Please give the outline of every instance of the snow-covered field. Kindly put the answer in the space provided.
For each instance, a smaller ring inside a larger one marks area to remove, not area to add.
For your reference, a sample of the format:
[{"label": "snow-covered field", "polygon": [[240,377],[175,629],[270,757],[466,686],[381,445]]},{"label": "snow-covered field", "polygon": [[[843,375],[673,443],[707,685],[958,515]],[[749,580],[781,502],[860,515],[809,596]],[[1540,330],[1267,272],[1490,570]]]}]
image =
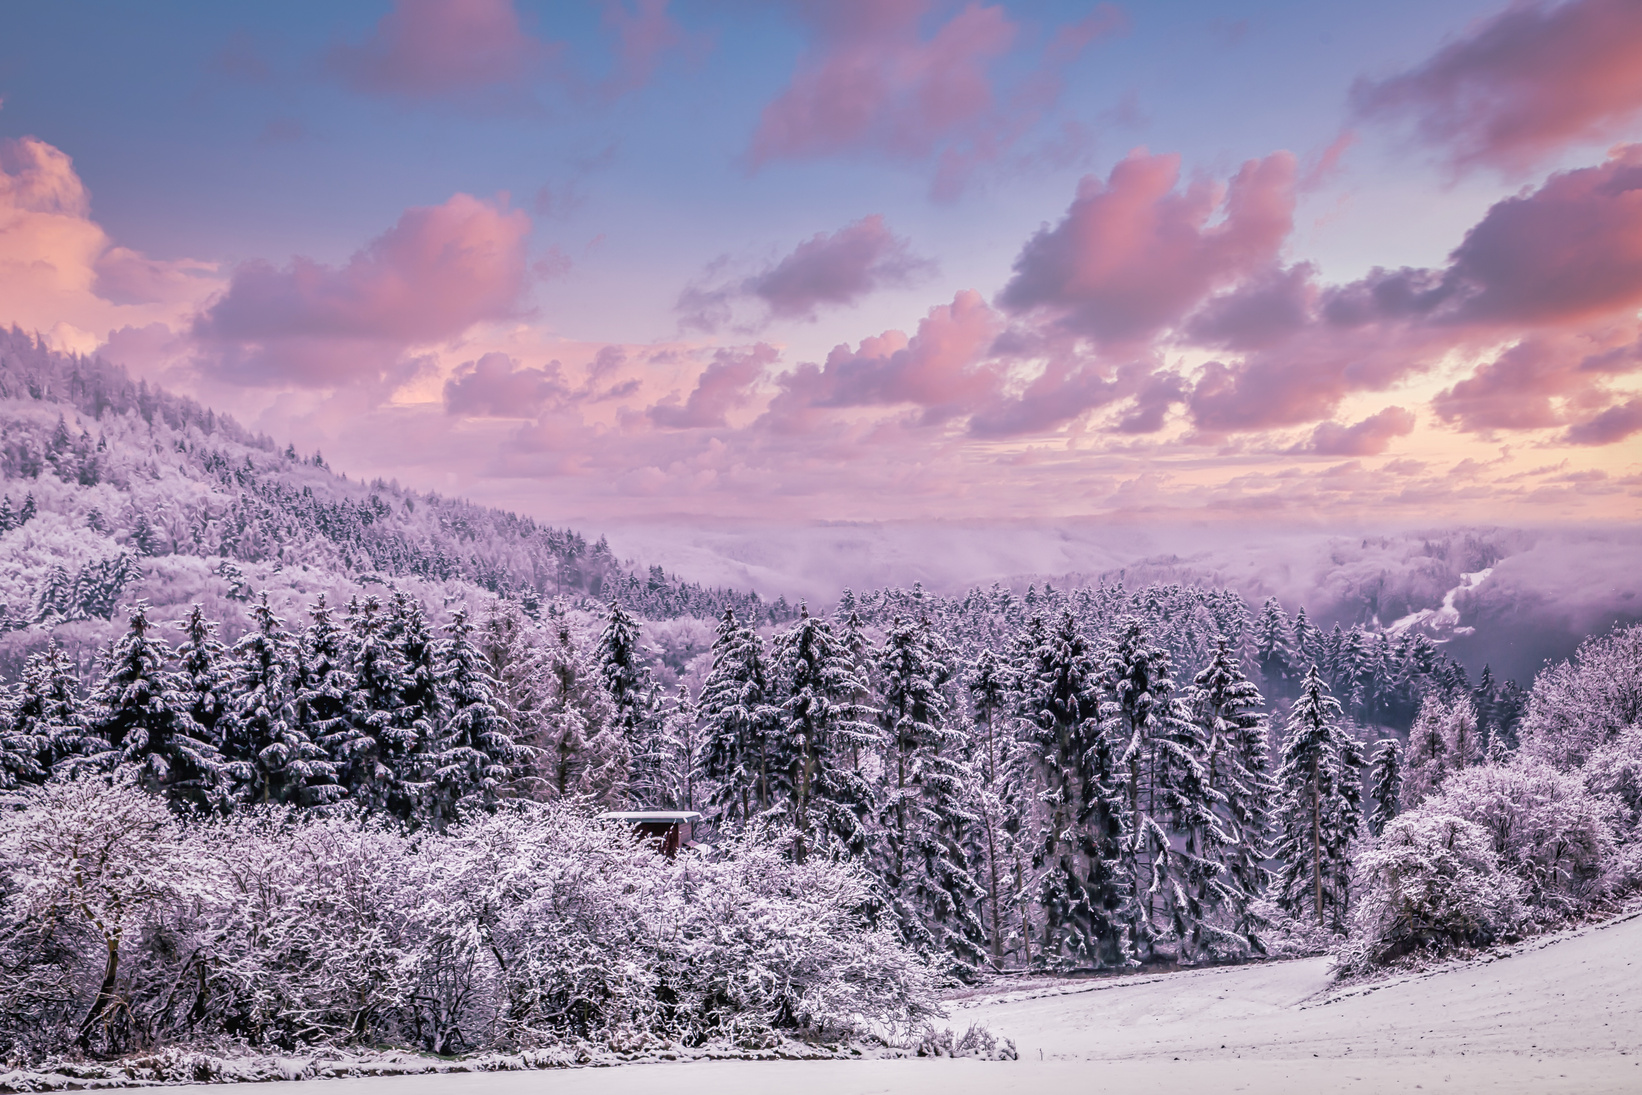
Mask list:
[{"label": "snow-covered field", "polygon": [[[933,1095],[1088,1092],[1206,1095],[1244,1090],[1269,1095],[1396,1091],[1642,1093],[1642,913],[1524,944],[1499,957],[1367,987],[1333,989],[1323,958],[1066,985],[1043,983],[955,1003],[950,1020],[957,1029],[978,1021],[1017,1041],[1020,1061],[916,1060],[761,1062],[721,1061],[572,1070],[318,1081],[302,1085],[302,1095],[655,1095],[922,1093]],[[244,1095],[244,1087],[205,1088]]]}]

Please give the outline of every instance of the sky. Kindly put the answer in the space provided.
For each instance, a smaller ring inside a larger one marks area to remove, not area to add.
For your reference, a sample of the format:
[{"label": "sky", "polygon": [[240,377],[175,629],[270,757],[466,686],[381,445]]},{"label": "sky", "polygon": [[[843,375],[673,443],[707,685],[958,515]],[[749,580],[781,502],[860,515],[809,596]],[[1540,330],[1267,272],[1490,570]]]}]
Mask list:
[{"label": "sky", "polygon": [[58,0],[0,10],[0,319],[204,401],[349,473],[470,497],[559,523],[976,521],[1339,528],[1464,521],[1535,526],[1634,523],[1642,494],[1642,5],[1633,0],[1130,3],[910,0],[418,0],[261,4]]}]

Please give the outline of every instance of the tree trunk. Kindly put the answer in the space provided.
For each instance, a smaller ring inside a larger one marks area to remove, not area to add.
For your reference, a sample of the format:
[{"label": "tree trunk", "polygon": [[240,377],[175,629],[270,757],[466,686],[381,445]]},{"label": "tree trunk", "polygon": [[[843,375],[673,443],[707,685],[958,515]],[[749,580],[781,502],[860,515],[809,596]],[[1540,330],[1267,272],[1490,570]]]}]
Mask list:
[{"label": "tree trunk", "polygon": [[114,1004],[119,956],[119,933],[105,937],[106,953],[105,973],[101,985],[90,1010],[82,1023],[78,1034],[77,1043],[82,1052],[90,1052],[92,1035],[98,1023],[106,1017]]},{"label": "tree trunk", "polygon": [[1313,813],[1313,849],[1315,908],[1319,926],[1324,926],[1322,868],[1320,830],[1321,797],[1319,761],[1314,755],[1312,763]]}]

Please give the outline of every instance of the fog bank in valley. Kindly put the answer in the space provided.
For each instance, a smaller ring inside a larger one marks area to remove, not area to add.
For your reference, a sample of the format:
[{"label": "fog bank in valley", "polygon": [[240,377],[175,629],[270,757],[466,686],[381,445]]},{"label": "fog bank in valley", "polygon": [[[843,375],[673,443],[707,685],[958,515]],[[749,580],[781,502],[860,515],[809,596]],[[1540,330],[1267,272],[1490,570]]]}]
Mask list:
[{"label": "fog bank in valley", "polygon": [[1642,529],[1632,527],[1549,529],[1462,527],[1334,532],[1213,526],[1147,528],[1088,520],[1035,523],[823,523],[785,526],[738,523],[634,522],[607,526],[614,553],[704,584],[740,587],[829,609],[844,587],[860,590],[920,582],[933,592],[952,594],[998,582],[1018,589],[1047,580],[1057,585],[1166,582],[1230,586],[1255,604],[1276,595],[1290,612],[1303,605],[1314,622],[1390,626],[1424,610],[1440,610],[1448,596],[1453,613],[1436,612],[1412,624],[1440,639],[1474,674],[1490,663],[1496,675],[1528,681],[1546,659],[1566,657],[1585,636],[1642,618]]}]

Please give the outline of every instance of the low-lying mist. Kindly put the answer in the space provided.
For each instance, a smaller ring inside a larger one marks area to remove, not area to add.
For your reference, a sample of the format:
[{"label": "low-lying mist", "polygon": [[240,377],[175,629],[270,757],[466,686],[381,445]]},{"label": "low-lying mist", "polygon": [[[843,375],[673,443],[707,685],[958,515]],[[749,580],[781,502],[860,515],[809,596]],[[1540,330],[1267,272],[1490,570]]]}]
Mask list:
[{"label": "low-lying mist", "polygon": [[1282,530],[1212,526],[1147,528],[1082,520],[1039,523],[821,523],[803,526],[638,522],[609,526],[609,540],[618,557],[665,568],[691,581],[744,588],[829,609],[843,590],[922,584],[931,591],[950,594],[999,582],[1018,589],[1047,580],[1057,585],[1166,582],[1228,586],[1257,604],[1275,595],[1291,613],[1302,605],[1318,626],[1388,625],[1425,609],[1438,609],[1466,574],[1490,573],[1451,599],[1458,616],[1418,622],[1475,674],[1489,663],[1497,676],[1527,682],[1547,658],[1565,658],[1585,636],[1642,619],[1642,528],[1517,529],[1473,527],[1349,531]]}]

